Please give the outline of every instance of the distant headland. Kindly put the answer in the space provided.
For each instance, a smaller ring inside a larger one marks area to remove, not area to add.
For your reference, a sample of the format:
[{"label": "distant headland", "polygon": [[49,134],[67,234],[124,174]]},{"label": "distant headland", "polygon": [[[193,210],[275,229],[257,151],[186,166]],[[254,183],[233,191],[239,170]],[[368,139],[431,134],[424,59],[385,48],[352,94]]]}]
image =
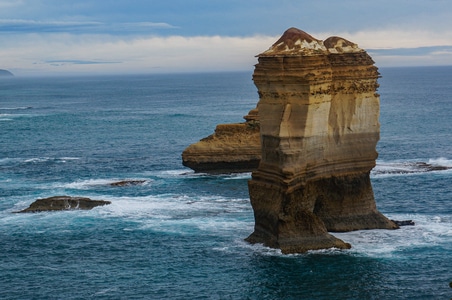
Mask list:
[{"label": "distant headland", "polygon": [[14,76],[14,74],[7,70],[1,69],[0,70],[0,77],[10,77]]}]

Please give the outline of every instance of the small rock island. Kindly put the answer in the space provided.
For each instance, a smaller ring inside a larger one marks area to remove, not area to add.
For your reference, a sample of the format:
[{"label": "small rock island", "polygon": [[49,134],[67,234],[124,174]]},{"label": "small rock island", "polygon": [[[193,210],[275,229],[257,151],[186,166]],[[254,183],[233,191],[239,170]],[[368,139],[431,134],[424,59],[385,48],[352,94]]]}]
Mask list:
[{"label": "small rock island", "polygon": [[93,200],[89,198],[83,197],[59,196],[55,196],[47,198],[38,199],[34,202],[27,208],[18,212],[19,213],[32,213],[50,211],[55,211],[78,210],[89,210],[95,207],[100,206],[111,204],[111,201],[97,200]]}]

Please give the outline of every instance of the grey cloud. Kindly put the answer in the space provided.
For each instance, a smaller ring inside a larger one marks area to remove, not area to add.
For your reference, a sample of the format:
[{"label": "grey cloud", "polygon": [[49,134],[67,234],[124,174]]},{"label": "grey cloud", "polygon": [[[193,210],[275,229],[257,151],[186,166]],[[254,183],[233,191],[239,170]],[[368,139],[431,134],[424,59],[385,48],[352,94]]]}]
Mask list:
[{"label": "grey cloud", "polygon": [[152,30],[163,29],[172,29],[178,27],[162,22],[138,22],[116,23],[107,23],[91,21],[45,21],[18,19],[0,19],[0,32],[29,33],[59,33],[64,32],[78,34],[101,33],[115,34],[128,33],[145,33]]},{"label": "grey cloud", "polygon": [[429,55],[437,53],[446,52],[452,52],[452,46],[426,46],[428,47],[406,48],[381,49],[367,49],[370,55],[374,55],[397,56],[416,56]]},{"label": "grey cloud", "polygon": [[74,60],[69,59],[65,60],[47,60],[43,62],[54,66],[66,65],[70,64],[79,65],[84,65],[103,64],[114,64],[123,63],[119,61],[109,61],[89,60]]}]

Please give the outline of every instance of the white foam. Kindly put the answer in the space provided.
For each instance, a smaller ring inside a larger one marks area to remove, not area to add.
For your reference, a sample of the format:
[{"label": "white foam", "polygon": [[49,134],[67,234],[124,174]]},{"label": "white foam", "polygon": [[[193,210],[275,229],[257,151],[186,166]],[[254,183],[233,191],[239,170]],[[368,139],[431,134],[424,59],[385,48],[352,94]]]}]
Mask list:
[{"label": "white foam", "polygon": [[251,172],[247,172],[245,173],[238,173],[232,174],[225,178],[227,180],[238,180],[247,179],[251,179]]},{"label": "white foam", "polygon": [[20,107],[8,107],[0,108],[0,110],[23,110],[32,109],[32,107],[30,106],[24,106]]},{"label": "white foam", "polygon": [[80,160],[80,158],[78,157],[60,157],[62,158],[57,158],[60,160],[64,162],[68,161],[69,160]]},{"label": "white foam", "polygon": [[34,157],[36,158],[31,158],[23,159],[23,162],[26,163],[40,163],[51,162],[64,163],[68,161],[77,160],[81,159],[77,157]]},{"label": "white foam", "polygon": [[351,252],[362,255],[376,257],[391,257],[401,255],[401,251],[414,247],[434,247],[440,244],[448,244],[452,243],[452,221],[450,217],[442,216],[432,216],[415,214],[417,215],[394,215],[390,219],[405,220],[409,219],[415,222],[415,226],[403,226],[396,230],[365,230],[343,233],[333,233],[333,235],[347,242],[351,243],[352,247]]},{"label": "white foam", "polygon": [[35,115],[33,114],[15,114],[1,113],[0,116],[0,121],[12,121],[16,118],[25,117],[31,117]]},{"label": "white foam", "polygon": [[[438,172],[451,171],[446,168],[452,168],[452,160],[444,158],[439,158],[435,159],[430,159],[426,162],[419,160],[407,160],[385,161],[377,161],[375,168],[371,172],[372,177],[382,177],[405,176],[409,176],[423,174],[427,172]],[[434,169],[437,167],[443,167],[447,170],[442,170]]]},{"label": "white foam", "polygon": [[166,170],[162,171],[152,172],[152,174],[157,175],[159,175],[163,177],[177,177],[183,175],[193,175],[195,174],[191,171],[184,169],[181,169],[177,170]]},{"label": "white foam", "polygon": [[[266,256],[300,256],[313,254],[332,255],[348,255],[383,258],[402,258],[405,256],[404,251],[417,247],[435,247],[452,244],[452,217],[448,215],[438,216],[415,214],[401,214],[391,216],[391,218],[399,220],[414,220],[415,226],[403,226],[396,230],[363,230],[341,233],[331,233],[336,237],[352,245],[351,250],[343,250],[335,248],[307,251],[307,253],[285,255],[278,249],[274,249],[258,244],[252,245],[242,241],[236,241],[233,245],[229,245],[213,248],[217,251],[228,252],[248,250]],[[251,233],[252,228],[249,223],[245,222],[240,225],[248,228],[246,229]]]},{"label": "white foam", "polygon": [[55,183],[53,187],[56,188],[81,189],[81,190],[90,189],[97,186],[108,185],[116,181],[113,179],[89,179],[87,180],[79,180],[74,182],[66,183]]},{"label": "white foam", "polygon": [[429,159],[428,162],[428,164],[430,164],[434,166],[438,166],[451,167],[452,169],[452,160],[442,157],[434,159]]}]

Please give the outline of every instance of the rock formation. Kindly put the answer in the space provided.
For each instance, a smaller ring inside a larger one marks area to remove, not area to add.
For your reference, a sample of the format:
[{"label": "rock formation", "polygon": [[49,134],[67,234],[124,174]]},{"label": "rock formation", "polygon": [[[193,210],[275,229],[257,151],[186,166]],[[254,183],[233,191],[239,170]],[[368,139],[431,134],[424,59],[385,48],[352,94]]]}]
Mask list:
[{"label": "rock formation", "polygon": [[92,200],[88,198],[79,197],[61,196],[55,196],[47,198],[38,199],[34,202],[27,208],[18,213],[35,212],[51,211],[72,210],[88,210],[93,208],[97,206],[101,206],[106,205],[111,203],[110,201],[98,200]]},{"label": "rock formation", "polygon": [[245,118],[246,122],[231,124],[221,124],[216,126],[215,133],[186,148],[182,154],[183,165],[188,167],[198,172],[219,173],[242,172],[248,172],[257,169],[261,156],[259,125],[257,113],[257,110],[253,108]]},{"label": "rock formation", "polygon": [[270,49],[258,55],[258,63],[255,67],[253,81],[258,89],[259,101],[257,106],[259,113],[262,156],[258,169],[252,173],[252,178],[249,182],[249,192],[255,218],[255,231],[246,239],[252,243],[262,243],[271,247],[280,248],[284,254],[334,247],[348,249],[350,245],[331,235],[327,231],[347,231],[363,229],[394,229],[399,227],[377,211],[369,175],[377,157],[376,146],[379,139],[379,96],[376,92],[379,74],[370,56],[355,44],[340,37],[331,37],[323,42],[296,28],[289,28]]}]

